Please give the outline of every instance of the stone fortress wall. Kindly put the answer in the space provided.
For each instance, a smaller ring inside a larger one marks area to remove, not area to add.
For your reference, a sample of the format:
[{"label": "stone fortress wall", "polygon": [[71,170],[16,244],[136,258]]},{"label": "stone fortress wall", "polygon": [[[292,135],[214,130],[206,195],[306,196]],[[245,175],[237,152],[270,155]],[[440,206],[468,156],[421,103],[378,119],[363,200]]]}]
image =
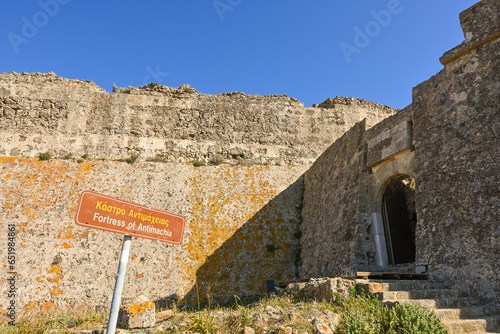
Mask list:
[{"label": "stone fortress wall", "polygon": [[416,217],[414,270],[428,273],[433,280],[449,282],[467,294],[498,302],[500,298],[500,236],[498,224],[500,220],[499,184],[500,88],[500,5],[498,1],[483,0],[460,14],[460,20],[466,38],[463,43],[445,54],[440,59],[445,69],[413,89],[413,104],[369,129],[362,123],[357,124],[323,153],[305,174],[301,277],[324,277],[357,271],[379,270],[384,267],[385,235],[382,220],[382,194],[391,180],[406,174],[414,180]]},{"label": "stone fortress wall", "polygon": [[[178,247],[143,239],[133,239],[123,298],[128,299],[141,294],[160,302],[188,299],[187,303],[195,303],[197,292],[219,298],[265,293],[265,280],[287,281],[376,268],[380,249],[374,229],[381,192],[391,178],[404,173],[414,178],[417,220],[415,265],[428,271],[433,279],[454,281],[464,292],[498,300],[498,162],[498,153],[499,41],[498,1],[483,0],[460,15],[466,41],[442,57],[445,69],[413,90],[413,103],[401,112],[360,99],[334,98],[308,109],[295,99],[282,96],[251,96],[240,93],[227,93],[215,96],[199,94],[186,84],[176,89],[153,84],[109,94],[90,81],[70,80],[47,74],[0,73],[0,256],[6,259],[8,224],[16,225],[16,302],[20,311],[47,310],[57,305],[98,304],[109,307],[122,239],[120,235],[78,227],[73,220],[80,192],[87,189],[187,217],[184,243]],[[3,312],[8,304],[8,269],[6,261],[0,263],[0,307]],[[37,154],[48,151],[54,158],[49,161],[38,161]],[[213,161],[206,166],[194,167],[193,160]],[[140,157],[133,165],[123,161],[132,156]]]},{"label": "stone fortress wall", "polygon": [[[6,259],[8,224],[16,225],[17,306],[19,311],[46,310],[58,305],[89,303],[109,306],[114,285],[122,236],[76,226],[74,216],[80,192],[88,190],[186,216],[185,242],[178,247],[139,238],[133,239],[123,298],[133,298],[140,294],[161,302],[188,299],[188,303],[196,303],[196,285],[203,296],[208,290],[213,298],[263,294],[267,278],[285,281],[297,279],[300,261],[300,232],[303,184],[303,174],[318,155],[354,124],[366,117],[371,125],[394,113],[394,109],[354,98],[329,99],[317,107],[306,108],[297,100],[283,96],[251,96],[240,93],[227,93],[214,96],[198,94],[186,84],[176,89],[153,84],[137,89],[125,89],[109,94],[90,81],[64,79],[52,74],[2,73],[0,79],[0,255]],[[8,304],[8,262],[2,261],[0,308],[5,311]],[[54,158],[49,161],[38,161],[37,156],[46,151]],[[193,167],[192,160],[214,161],[204,167]],[[132,165],[122,161],[134,155],[140,158]]]},{"label": "stone fortress wall", "polygon": [[355,123],[367,118],[369,124],[373,125],[396,111],[391,108],[360,99],[339,97],[327,100],[317,107],[306,108],[298,100],[284,96],[258,96],[235,92],[216,95],[197,94],[194,88],[184,85],[176,89],[155,84],[150,84],[141,88],[121,89],[115,94],[108,93],[89,81],[63,79],[52,74],[28,74],[2,73],[0,77],[0,126],[2,145],[0,151],[1,155],[31,157],[41,152],[49,152],[56,156],[64,156],[69,153],[79,156],[87,153],[90,157],[118,159],[136,155],[144,159],[160,158],[169,162],[188,162],[195,159],[209,160],[219,154],[230,161],[242,158],[261,164],[311,164],[317,156]]}]

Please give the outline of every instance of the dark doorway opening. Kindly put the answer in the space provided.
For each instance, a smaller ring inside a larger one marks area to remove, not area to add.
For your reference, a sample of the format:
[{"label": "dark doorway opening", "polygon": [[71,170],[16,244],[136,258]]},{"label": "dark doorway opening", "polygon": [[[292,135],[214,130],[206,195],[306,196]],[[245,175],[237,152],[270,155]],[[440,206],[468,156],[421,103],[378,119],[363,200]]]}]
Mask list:
[{"label": "dark doorway opening", "polygon": [[408,176],[401,176],[391,181],[384,192],[382,204],[382,209],[385,228],[386,242],[388,250],[388,257],[391,265],[410,263],[415,261],[415,231],[416,223],[415,200],[414,181]]}]

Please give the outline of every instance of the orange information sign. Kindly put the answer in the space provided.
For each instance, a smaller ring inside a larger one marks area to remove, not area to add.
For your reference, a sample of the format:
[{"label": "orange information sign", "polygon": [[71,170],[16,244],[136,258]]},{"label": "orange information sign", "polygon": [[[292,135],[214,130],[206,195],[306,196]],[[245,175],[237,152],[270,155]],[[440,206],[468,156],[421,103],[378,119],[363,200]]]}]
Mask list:
[{"label": "orange information sign", "polygon": [[90,191],[83,191],[80,198],[75,219],[77,225],[138,237],[155,240],[173,244],[180,244],[183,238],[185,222],[184,217],[163,211],[150,208]]}]

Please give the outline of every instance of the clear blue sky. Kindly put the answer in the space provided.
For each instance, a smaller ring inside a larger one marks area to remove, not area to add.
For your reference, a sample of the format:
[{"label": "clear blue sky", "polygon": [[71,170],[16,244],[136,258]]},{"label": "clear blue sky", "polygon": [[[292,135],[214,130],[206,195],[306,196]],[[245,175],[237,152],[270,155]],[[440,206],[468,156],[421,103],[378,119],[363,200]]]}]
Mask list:
[{"label": "clear blue sky", "polygon": [[463,41],[458,14],[478,1],[472,0],[308,0],[159,0],[155,1],[39,0],[3,1],[0,13],[0,72],[54,72],[59,76],[93,81],[110,92],[114,82],[118,87],[154,82],[173,87],[186,83],[206,94],[240,91],[250,94],[285,94],[298,99],[307,106],[337,95],[359,97],[401,109],[411,102],[411,88],[443,69],[437,58]]}]

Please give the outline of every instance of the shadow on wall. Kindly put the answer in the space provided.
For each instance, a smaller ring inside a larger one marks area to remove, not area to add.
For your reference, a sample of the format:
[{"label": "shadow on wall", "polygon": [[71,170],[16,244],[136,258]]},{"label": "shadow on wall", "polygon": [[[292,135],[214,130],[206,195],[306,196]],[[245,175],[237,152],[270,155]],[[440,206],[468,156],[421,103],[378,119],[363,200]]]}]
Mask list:
[{"label": "shadow on wall", "polygon": [[266,293],[266,280],[288,281],[297,279],[300,262],[300,231],[303,194],[303,175],[292,184],[272,199],[245,223],[213,253],[206,258],[206,262],[196,271],[196,281],[193,287],[185,296],[185,303],[190,306],[197,303],[199,297],[202,302],[214,300],[223,301],[234,301],[235,296],[242,297],[262,295]]}]

